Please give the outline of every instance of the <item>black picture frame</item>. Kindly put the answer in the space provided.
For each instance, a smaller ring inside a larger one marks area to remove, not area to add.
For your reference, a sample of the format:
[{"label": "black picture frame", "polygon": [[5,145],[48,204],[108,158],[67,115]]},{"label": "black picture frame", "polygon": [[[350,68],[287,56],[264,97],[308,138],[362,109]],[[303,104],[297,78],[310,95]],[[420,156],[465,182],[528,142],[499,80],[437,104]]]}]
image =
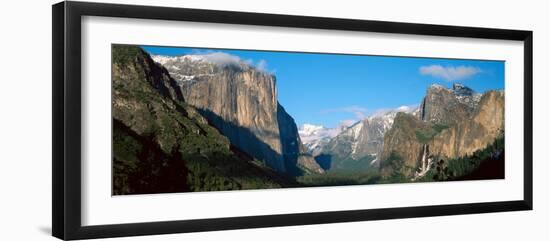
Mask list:
[{"label": "black picture frame", "polygon": [[[510,211],[533,210],[532,171],[532,135],[533,99],[532,95],[533,35],[530,31],[435,25],[301,16],[191,9],[80,2],[61,2],[52,6],[53,38],[52,42],[53,116],[53,157],[52,232],[55,237],[65,240],[176,233],[283,226],[404,218],[480,213]],[[307,213],[173,221],[136,223],[92,226],[82,226],[81,221],[81,57],[81,16],[94,16],[220,23],[266,26],[275,26],[335,30],[363,31],[370,32],[440,36],[523,41],[524,48],[524,187],[523,199],[497,202],[473,203],[411,207]]]}]

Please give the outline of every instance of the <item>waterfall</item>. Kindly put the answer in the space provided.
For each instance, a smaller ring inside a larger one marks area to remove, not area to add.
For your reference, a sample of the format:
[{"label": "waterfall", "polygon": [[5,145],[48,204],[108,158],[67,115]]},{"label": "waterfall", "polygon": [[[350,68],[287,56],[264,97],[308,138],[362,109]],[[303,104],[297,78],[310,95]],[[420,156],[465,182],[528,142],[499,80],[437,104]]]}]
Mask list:
[{"label": "waterfall", "polygon": [[428,145],[424,144],[424,146],[422,148],[422,167],[421,171],[427,170],[426,169],[426,146]]},{"label": "waterfall", "polygon": [[428,145],[426,144],[424,144],[422,150],[423,148],[423,151],[421,161],[421,165],[420,170],[417,170],[414,176],[414,178],[412,178],[412,181],[414,181],[421,177],[425,176],[430,169],[432,161],[432,159],[430,158],[428,158]]}]

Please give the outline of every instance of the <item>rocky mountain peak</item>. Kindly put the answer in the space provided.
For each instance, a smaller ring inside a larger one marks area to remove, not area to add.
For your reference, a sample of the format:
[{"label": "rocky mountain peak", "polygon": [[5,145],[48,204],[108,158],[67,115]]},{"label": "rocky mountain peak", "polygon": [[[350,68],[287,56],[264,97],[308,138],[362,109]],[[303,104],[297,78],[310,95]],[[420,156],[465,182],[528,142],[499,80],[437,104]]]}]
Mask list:
[{"label": "rocky mountain peak", "polygon": [[438,123],[450,124],[470,115],[476,107],[479,102],[481,95],[470,88],[461,84],[456,83],[449,89],[437,84],[431,85],[428,89],[420,107],[419,118],[424,121]]},{"label": "rocky mountain peak", "polygon": [[437,91],[438,90],[448,90],[447,88],[439,84],[431,84],[428,89],[428,91],[433,90]]},{"label": "rocky mountain peak", "polygon": [[307,152],[314,156],[318,155],[322,151],[322,147],[328,143],[332,138],[336,136],[343,131],[350,127],[342,123],[336,127],[332,128],[325,127],[321,125],[305,124],[302,125],[299,130],[299,134],[304,146],[307,150]]},{"label": "rocky mountain peak", "polygon": [[455,94],[455,95],[464,96],[471,96],[475,93],[472,89],[468,87],[458,83],[454,83],[452,87],[452,89]]}]

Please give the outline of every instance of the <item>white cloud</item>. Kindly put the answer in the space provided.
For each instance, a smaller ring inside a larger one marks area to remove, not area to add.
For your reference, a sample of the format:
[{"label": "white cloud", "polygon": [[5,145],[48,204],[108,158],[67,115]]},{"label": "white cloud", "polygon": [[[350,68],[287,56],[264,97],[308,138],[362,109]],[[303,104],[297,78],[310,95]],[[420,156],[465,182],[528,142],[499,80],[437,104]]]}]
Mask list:
[{"label": "white cloud", "polygon": [[410,105],[404,105],[394,108],[382,108],[378,109],[371,114],[371,117],[377,117],[385,115],[392,112],[400,112],[411,113],[415,111],[420,106],[417,104],[412,104]]},{"label": "white cloud", "polygon": [[206,61],[219,65],[224,66],[239,66],[241,61],[241,60],[238,56],[232,55],[222,52],[213,52],[203,55],[203,56]]},{"label": "white cloud", "polygon": [[275,72],[268,69],[268,64],[266,60],[262,59],[256,62],[252,59],[243,59],[238,56],[230,54],[220,51],[214,51],[210,50],[206,51],[196,50],[192,50],[192,55],[200,56],[203,60],[222,66],[230,66],[239,67],[243,64],[253,67],[260,71],[268,73],[273,73]]},{"label": "white cloud", "polygon": [[480,68],[471,66],[462,66],[454,67],[452,66],[444,67],[440,65],[430,65],[428,66],[423,66],[419,68],[419,72],[423,75],[430,75],[430,76],[448,81],[454,81],[463,80],[471,77],[483,71]]},{"label": "white cloud", "polygon": [[361,120],[367,117],[366,113],[367,111],[367,109],[359,106],[352,106],[342,109],[346,112],[349,112],[354,114],[356,117],[356,118]]},{"label": "white cloud", "polygon": [[267,61],[263,59],[262,59],[258,61],[255,65],[258,70],[268,72],[267,69]]},{"label": "white cloud", "polygon": [[366,111],[367,113],[367,108],[366,108],[359,106],[353,105],[355,106],[349,106],[340,108],[328,109],[322,110],[321,113],[325,114],[337,112],[345,112],[354,114],[357,119],[361,120],[367,117]]},{"label": "white cloud", "polygon": [[353,120],[350,119],[346,120],[341,120],[338,125],[337,129],[341,130],[351,126],[356,123],[357,123],[357,120]]}]

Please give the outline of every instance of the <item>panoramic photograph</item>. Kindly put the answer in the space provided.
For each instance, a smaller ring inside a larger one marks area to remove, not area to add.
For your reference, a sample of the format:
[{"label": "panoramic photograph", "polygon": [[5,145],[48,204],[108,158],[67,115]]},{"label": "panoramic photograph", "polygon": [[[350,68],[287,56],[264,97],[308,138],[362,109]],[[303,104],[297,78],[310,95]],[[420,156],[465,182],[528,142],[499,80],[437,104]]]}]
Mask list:
[{"label": "panoramic photograph", "polygon": [[316,187],[503,179],[505,171],[504,94],[505,63],[501,61],[413,57],[291,52],[113,44],[111,48],[112,162],[112,195],[119,195]]}]

